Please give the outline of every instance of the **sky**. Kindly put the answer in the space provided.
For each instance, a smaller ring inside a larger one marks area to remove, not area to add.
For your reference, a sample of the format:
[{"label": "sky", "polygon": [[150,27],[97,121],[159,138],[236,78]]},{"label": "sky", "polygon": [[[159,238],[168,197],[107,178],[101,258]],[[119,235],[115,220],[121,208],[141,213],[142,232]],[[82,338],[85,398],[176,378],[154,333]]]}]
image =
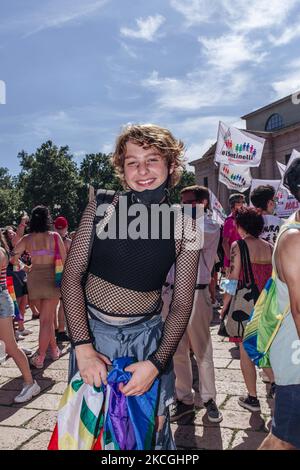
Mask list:
[{"label": "sky", "polygon": [[168,128],[186,144],[186,161],[198,160],[216,139],[219,120],[243,128],[244,124],[239,117],[300,89],[300,67],[299,50],[300,28],[300,4],[297,0],[122,0],[1,0],[0,7],[0,166],[7,167],[12,175],[20,171],[17,155],[19,151],[33,152],[44,142],[50,139],[58,146],[68,145],[78,165],[86,153],[111,152],[117,135],[125,124],[151,122]]}]

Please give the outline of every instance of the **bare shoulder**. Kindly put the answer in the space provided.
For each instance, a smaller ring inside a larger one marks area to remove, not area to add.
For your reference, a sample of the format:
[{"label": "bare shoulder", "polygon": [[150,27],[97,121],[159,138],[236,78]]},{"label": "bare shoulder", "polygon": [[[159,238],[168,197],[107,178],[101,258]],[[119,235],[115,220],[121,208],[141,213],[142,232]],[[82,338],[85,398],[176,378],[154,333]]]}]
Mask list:
[{"label": "bare shoulder", "polygon": [[278,242],[278,248],[281,252],[281,250],[286,250],[288,251],[298,249],[300,248],[300,230],[296,229],[290,229],[281,235],[281,236]]},{"label": "bare shoulder", "polygon": [[281,259],[283,263],[286,262],[291,266],[295,264],[299,265],[299,259],[298,255],[300,251],[300,231],[296,229],[291,229],[282,234],[278,242],[277,248],[279,259]]}]

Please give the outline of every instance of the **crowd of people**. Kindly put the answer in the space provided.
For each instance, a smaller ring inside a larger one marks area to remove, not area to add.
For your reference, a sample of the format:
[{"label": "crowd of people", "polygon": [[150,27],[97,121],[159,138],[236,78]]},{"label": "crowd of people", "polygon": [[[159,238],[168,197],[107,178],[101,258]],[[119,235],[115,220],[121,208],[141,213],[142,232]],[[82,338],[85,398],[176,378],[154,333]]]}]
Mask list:
[{"label": "crowd of people", "polygon": [[[219,423],[224,418],[218,407],[210,325],[217,308],[228,337],[239,349],[241,369],[247,393],[236,401],[238,405],[252,412],[261,411],[257,392],[257,369],[243,346],[243,335],[253,307],[273,271],[277,273],[276,286],[280,310],[290,306],[270,349],[271,367],[262,369],[263,379],[271,384],[271,397],[276,401],[271,433],[261,445],[261,449],[300,449],[300,366],[292,354],[300,337],[300,290],[296,287],[300,272],[300,213],[296,212],[289,220],[283,220],[273,215],[276,208],[275,191],[272,186],[259,186],[250,195],[248,203],[242,193],[231,194],[229,200],[230,214],[221,227],[213,217],[208,188],[196,185],[182,188],[180,205],[172,205],[169,198],[171,189],[179,182],[182,173],[184,145],[166,129],[153,125],[129,125],[118,138],[112,161],[116,172],[124,187],[124,192],[100,192],[88,205],[72,240],[68,235],[68,222],[64,216],[57,217],[53,224],[47,207],[38,206],[33,209],[30,218],[24,214],[16,230],[12,225],[0,231],[0,339],[5,342],[7,355],[13,358],[22,373],[24,385],[15,402],[22,403],[39,394],[41,389],[32,376],[29,366],[43,369],[47,353],[54,362],[60,357],[60,343],[70,341],[69,382],[78,370],[84,383],[96,387],[106,386],[108,373],[118,358],[135,358],[124,370],[130,374],[130,380],[119,385],[119,389],[125,397],[140,396],[148,392],[155,382],[159,382],[156,400],[153,449],[175,449],[170,423],[188,415],[192,421],[196,413],[193,383],[192,356],[196,361],[199,374],[199,393],[209,421]],[[39,346],[33,354],[19,346],[22,337],[31,333],[24,324],[25,309],[31,308],[32,318],[39,318]],[[285,185],[300,202],[300,160],[295,160],[286,171]],[[153,219],[153,206],[158,206],[164,217],[169,217],[167,237],[163,218]],[[56,282],[56,265],[58,259],[64,268],[61,288]],[[8,279],[12,279],[18,312],[8,290]],[[136,206],[146,214],[136,222]],[[136,236],[130,236],[134,226]]]}]

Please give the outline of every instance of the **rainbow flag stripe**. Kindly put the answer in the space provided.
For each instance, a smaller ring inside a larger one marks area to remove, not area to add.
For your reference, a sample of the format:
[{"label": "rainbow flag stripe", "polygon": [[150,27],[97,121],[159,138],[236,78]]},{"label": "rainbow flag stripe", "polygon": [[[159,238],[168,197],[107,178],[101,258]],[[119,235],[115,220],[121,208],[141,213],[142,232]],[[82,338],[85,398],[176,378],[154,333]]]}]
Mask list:
[{"label": "rainbow flag stripe", "polygon": [[7,276],[7,288],[10,296],[14,304],[14,312],[15,318],[13,318],[17,321],[22,321],[24,320],[22,315],[19,309],[18,305],[14,288],[13,279],[13,277],[11,276]]},{"label": "rainbow flag stripe", "polygon": [[133,358],[126,357],[113,360],[113,368],[108,376],[108,385],[97,388],[84,383],[78,371],[73,377],[60,402],[57,422],[48,446],[48,450],[149,450],[154,447],[155,425],[155,413],[158,394],[159,380],[155,380],[150,390],[141,396],[126,397],[119,390],[119,383],[128,383],[132,374],[124,371],[125,367],[134,362]]}]

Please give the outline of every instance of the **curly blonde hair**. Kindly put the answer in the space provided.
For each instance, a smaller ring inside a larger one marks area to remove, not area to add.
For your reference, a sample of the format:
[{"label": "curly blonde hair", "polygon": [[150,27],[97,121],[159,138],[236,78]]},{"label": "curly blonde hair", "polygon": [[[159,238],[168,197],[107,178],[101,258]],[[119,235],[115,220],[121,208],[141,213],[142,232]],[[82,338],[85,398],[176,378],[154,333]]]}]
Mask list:
[{"label": "curly blonde hair", "polygon": [[114,167],[116,173],[125,188],[128,188],[125,180],[124,171],[124,161],[127,141],[131,141],[140,146],[145,148],[154,147],[159,150],[159,151],[167,161],[168,169],[172,165],[174,165],[174,169],[169,178],[169,187],[174,187],[180,181],[184,166],[183,156],[185,148],[183,142],[180,140],[176,140],[169,130],[153,124],[131,124],[126,126],[118,137],[116,143],[115,151],[112,156],[112,164]]}]

